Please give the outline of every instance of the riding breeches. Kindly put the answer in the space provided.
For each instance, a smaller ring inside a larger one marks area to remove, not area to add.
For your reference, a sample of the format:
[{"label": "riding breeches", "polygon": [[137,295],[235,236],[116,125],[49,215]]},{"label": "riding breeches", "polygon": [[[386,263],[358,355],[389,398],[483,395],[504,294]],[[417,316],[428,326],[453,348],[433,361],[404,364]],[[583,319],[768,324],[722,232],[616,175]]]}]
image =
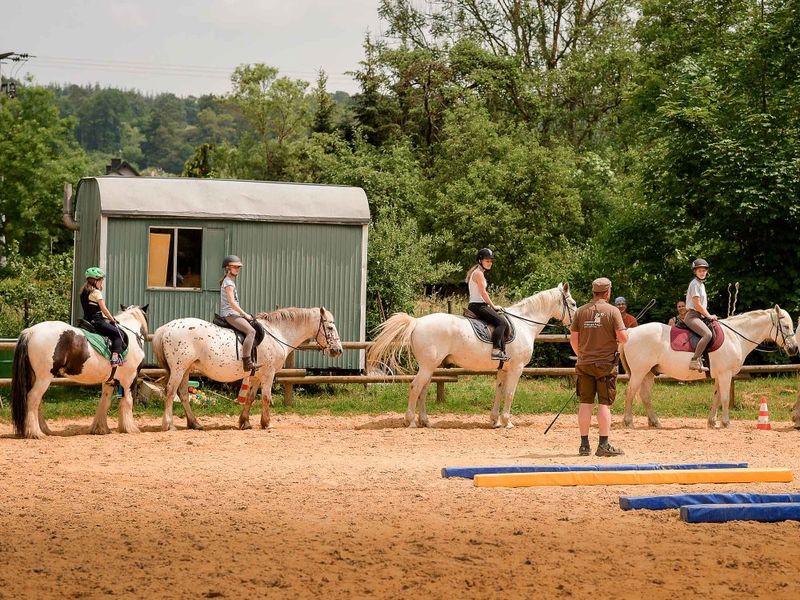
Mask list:
[{"label": "riding breeches", "polygon": [[91,322],[96,332],[108,338],[111,342],[111,351],[114,353],[121,353],[123,348],[123,340],[122,335],[118,328],[110,321],[106,319],[97,319]]},{"label": "riding breeches", "polygon": [[471,311],[482,321],[494,327],[492,335],[492,344],[494,348],[505,351],[505,335],[507,327],[506,319],[496,312],[492,307],[485,303],[469,303],[468,308]]},{"label": "riding breeches", "polygon": [[701,336],[694,351],[693,359],[697,359],[701,357],[706,348],[711,341],[713,336],[712,331],[704,321],[702,316],[696,310],[690,309],[686,312],[684,320],[685,325],[694,332]]},{"label": "riding breeches", "polygon": [[252,325],[243,317],[239,315],[230,315],[225,317],[226,322],[234,328],[246,335],[242,345],[242,357],[251,357],[256,332]]}]

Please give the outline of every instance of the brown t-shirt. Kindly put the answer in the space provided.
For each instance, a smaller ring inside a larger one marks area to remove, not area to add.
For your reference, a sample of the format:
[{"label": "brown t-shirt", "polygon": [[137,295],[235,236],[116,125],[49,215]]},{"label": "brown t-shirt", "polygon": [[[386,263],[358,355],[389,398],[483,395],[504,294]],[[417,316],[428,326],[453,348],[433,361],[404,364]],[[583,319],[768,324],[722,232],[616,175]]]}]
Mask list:
[{"label": "brown t-shirt", "polygon": [[571,325],[571,331],[579,333],[578,344],[580,356],[576,364],[584,364],[612,360],[618,346],[616,331],[625,329],[621,313],[617,307],[603,300],[586,303],[578,309]]}]

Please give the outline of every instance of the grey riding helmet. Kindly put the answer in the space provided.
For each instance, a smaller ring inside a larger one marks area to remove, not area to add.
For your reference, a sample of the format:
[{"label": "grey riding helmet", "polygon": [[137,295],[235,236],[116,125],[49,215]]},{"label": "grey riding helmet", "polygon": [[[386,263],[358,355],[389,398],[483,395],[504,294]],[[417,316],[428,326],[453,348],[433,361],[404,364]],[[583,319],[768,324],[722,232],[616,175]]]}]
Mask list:
[{"label": "grey riding helmet", "polygon": [[704,268],[708,269],[709,267],[709,263],[705,260],[701,258],[698,258],[693,261],[692,265],[692,269],[693,271],[699,268]]},{"label": "grey riding helmet", "polygon": [[222,268],[224,269],[230,266],[242,266],[243,263],[239,257],[235,255],[229,255],[224,258],[222,264]]}]

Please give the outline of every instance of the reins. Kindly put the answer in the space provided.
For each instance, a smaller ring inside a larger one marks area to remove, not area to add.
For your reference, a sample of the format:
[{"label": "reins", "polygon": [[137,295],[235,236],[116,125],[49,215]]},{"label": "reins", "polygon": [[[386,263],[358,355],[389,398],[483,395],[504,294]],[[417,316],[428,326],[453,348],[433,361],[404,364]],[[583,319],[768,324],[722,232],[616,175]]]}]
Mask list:
[{"label": "reins", "polygon": [[565,329],[567,328],[563,323],[563,319],[565,314],[569,316],[570,324],[571,324],[573,318],[565,295],[562,291],[561,295],[562,299],[562,313],[560,322],[558,324],[541,322],[531,319],[509,312],[505,309],[502,309],[502,313],[528,323],[545,327],[560,327]]},{"label": "reins", "polygon": [[[322,331],[326,342],[326,346],[319,346],[318,351],[322,352],[331,347],[331,341],[327,331],[323,328],[324,318],[320,313],[320,322],[316,334],[318,335],[320,331]],[[294,350],[300,350],[301,348],[290,344],[282,340],[276,336],[266,327],[262,326],[265,332],[272,338],[283,345]]]},{"label": "reins", "polygon": [[[764,353],[772,353],[779,352],[783,349],[779,346],[775,349],[769,349],[758,347],[762,346],[763,342],[757,342],[749,338],[723,321],[719,319],[720,324],[736,334],[743,339],[755,345],[756,346],[755,350]],[[781,325],[779,315],[777,321],[773,320],[771,314],[771,323],[775,325],[776,333],[780,333],[783,339],[785,345],[787,336]],[[773,339],[773,343],[777,344],[777,339]]]}]

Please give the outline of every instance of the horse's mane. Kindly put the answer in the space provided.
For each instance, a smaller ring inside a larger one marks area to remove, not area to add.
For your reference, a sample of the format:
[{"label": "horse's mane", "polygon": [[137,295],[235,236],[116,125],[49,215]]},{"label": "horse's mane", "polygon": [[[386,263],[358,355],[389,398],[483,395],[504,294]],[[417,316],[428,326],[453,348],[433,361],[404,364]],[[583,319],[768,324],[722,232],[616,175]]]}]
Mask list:
[{"label": "horse's mane", "polygon": [[733,323],[740,321],[746,318],[752,317],[756,313],[768,314],[772,309],[758,309],[742,313],[721,319]]},{"label": "horse's mane", "polygon": [[512,305],[510,309],[519,309],[528,312],[528,314],[536,314],[539,310],[543,309],[544,302],[550,298],[557,289],[552,289],[544,290],[525,298]]},{"label": "horse's mane", "polygon": [[256,318],[272,323],[276,323],[295,320],[298,316],[304,316],[303,313],[313,309],[290,307],[268,312],[261,312],[256,315]]}]

